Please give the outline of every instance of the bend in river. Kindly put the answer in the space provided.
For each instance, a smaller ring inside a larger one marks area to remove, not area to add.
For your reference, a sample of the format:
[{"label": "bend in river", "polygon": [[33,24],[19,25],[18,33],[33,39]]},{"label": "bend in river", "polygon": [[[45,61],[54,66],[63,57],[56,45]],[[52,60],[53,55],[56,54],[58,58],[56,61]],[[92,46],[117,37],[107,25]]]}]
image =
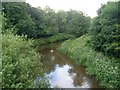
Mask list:
[{"label": "bend in river", "polygon": [[60,44],[61,43],[56,43],[49,45],[45,45],[40,48],[40,52],[42,55],[42,62],[44,66],[44,68],[46,68],[45,74],[44,74],[48,79],[50,83],[51,87],[52,88],[56,87],[61,88],[100,88],[99,84],[98,84],[94,78],[92,78],[85,73],[85,67],[84,67],[80,65],[75,64],[71,59],[70,61],[70,58],[65,55],[61,53],[56,49]]}]

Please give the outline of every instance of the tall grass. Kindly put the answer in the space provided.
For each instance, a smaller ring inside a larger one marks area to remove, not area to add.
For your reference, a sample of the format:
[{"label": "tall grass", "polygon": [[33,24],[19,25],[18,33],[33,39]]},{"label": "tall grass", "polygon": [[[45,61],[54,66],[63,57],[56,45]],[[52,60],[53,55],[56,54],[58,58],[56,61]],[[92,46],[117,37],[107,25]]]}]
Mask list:
[{"label": "tall grass", "polygon": [[119,68],[120,62],[119,62],[120,60],[116,60],[115,58],[111,58],[104,55],[100,52],[97,52],[92,49],[89,43],[91,39],[91,36],[87,35],[83,35],[85,36],[81,36],[81,37],[74,40],[68,40],[63,43],[59,49],[62,52],[68,55],[73,60],[78,64],[80,64],[84,66],[86,66],[86,70],[89,75],[93,76],[97,77],[96,78],[100,83],[100,85],[108,88],[118,88],[120,85],[120,73]]}]

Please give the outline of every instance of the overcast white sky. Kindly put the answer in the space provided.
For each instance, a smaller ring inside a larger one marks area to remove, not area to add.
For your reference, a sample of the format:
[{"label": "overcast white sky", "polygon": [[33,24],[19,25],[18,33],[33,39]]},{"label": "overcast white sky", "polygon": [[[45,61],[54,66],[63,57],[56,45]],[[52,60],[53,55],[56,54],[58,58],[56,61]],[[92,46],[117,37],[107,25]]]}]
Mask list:
[{"label": "overcast white sky", "polygon": [[70,9],[77,10],[81,11],[87,14],[89,16],[94,17],[98,14],[96,12],[101,5],[102,4],[104,4],[108,2],[109,1],[116,1],[114,0],[26,0],[26,2],[27,2],[34,7],[38,7],[39,6],[43,8],[48,5],[49,6],[51,7],[49,8],[55,9],[53,10],[57,11],[61,9],[67,11]]}]

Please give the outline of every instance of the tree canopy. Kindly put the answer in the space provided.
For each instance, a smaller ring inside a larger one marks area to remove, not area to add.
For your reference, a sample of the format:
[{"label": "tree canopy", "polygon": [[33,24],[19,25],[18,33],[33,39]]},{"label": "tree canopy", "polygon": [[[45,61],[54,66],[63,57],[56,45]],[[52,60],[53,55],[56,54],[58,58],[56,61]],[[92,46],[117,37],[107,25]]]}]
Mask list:
[{"label": "tree canopy", "polygon": [[101,5],[103,6],[98,10],[98,17],[96,17],[93,21],[92,27],[93,41],[93,45],[96,50],[99,50],[103,51],[107,54],[112,55],[110,56],[120,57],[120,11],[118,7],[120,6],[120,3],[118,2],[109,2],[105,5]]},{"label": "tree canopy", "polygon": [[60,33],[64,33],[71,34],[76,36],[80,36],[86,33],[90,25],[90,18],[86,16],[82,12],[73,10],[67,11],[65,11],[61,10],[56,13],[55,11],[48,6],[47,6],[43,9],[42,10],[39,6],[38,8],[32,7],[27,3],[23,2],[4,2],[3,4],[3,8],[4,16],[5,16],[7,20],[6,19],[7,25],[5,26],[6,30],[8,28],[13,28],[13,27],[17,28],[17,34],[19,35],[23,34],[26,35],[31,38],[31,37],[33,38],[46,37]]}]

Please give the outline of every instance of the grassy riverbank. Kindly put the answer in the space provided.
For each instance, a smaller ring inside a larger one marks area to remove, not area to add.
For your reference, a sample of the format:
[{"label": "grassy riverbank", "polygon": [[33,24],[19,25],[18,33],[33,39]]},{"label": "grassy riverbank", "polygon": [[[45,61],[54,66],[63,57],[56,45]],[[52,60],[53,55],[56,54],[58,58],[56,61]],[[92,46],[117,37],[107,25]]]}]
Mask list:
[{"label": "grassy riverbank", "polygon": [[59,49],[61,52],[66,54],[73,60],[78,64],[80,64],[84,66],[86,66],[86,70],[89,75],[93,76],[97,77],[96,78],[100,83],[100,85],[108,88],[114,88],[119,87],[120,83],[119,68],[119,60],[117,59],[108,57],[103,54],[104,53],[94,51],[90,45],[88,44],[91,38],[91,36],[87,35],[83,35],[85,36],[81,36],[81,37],[74,40],[68,40],[63,43]]},{"label": "grassy riverbank", "polygon": [[37,46],[46,44],[58,42],[66,40],[71,38],[75,38],[75,36],[70,34],[60,33],[57,34],[46,38],[44,38],[34,39],[34,45]]}]

